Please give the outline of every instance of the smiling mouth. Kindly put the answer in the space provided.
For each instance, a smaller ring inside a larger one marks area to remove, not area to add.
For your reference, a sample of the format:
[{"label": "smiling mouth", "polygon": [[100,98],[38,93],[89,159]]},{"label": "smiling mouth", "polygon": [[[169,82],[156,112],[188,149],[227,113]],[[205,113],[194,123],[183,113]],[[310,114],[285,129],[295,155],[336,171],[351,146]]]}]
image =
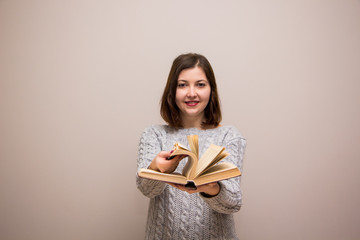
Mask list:
[{"label": "smiling mouth", "polygon": [[187,106],[195,106],[200,102],[198,101],[189,101],[185,102]]}]

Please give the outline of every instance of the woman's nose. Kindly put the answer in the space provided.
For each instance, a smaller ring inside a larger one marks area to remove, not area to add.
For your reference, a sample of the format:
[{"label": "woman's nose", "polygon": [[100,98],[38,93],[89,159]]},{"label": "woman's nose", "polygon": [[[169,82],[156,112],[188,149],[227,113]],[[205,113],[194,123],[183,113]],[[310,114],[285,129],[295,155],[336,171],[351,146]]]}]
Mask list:
[{"label": "woman's nose", "polygon": [[196,97],[197,94],[196,91],[195,87],[189,87],[188,92],[188,97]]}]

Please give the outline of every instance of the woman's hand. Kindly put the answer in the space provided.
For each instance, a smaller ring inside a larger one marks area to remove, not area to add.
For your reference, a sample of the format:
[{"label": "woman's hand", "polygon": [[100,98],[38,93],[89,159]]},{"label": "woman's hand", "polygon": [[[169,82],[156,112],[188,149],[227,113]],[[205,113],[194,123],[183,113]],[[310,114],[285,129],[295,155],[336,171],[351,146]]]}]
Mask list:
[{"label": "woman's hand", "polygon": [[188,192],[190,194],[198,192],[201,192],[211,196],[216,196],[220,191],[220,186],[217,181],[212,183],[210,183],[198,186],[196,190],[191,189],[187,188],[183,185],[171,183],[167,183],[170,185],[180,190]]},{"label": "woman's hand", "polygon": [[149,169],[150,169],[162,172],[163,173],[170,173],[174,172],[177,167],[179,163],[185,156],[182,155],[176,156],[170,160],[168,160],[172,151],[170,152],[162,151],[154,158],[149,167]]}]

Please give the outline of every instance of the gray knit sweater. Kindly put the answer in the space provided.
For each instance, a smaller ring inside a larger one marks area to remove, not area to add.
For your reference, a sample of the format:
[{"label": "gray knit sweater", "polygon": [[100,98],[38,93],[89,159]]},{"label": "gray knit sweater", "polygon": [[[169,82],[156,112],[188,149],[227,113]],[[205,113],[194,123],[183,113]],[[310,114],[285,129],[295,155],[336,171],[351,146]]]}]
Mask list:
[{"label": "gray knit sweater", "polygon": [[[239,211],[242,201],[242,196],[240,188],[240,177],[224,180],[219,182],[221,189],[219,194],[213,197],[207,197],[199,193],[189,194],[172,187],[162,182],[141,178],[137,175],[136,180],[138,188],[144,195],[150,198],[145,239],[157,239],[161,240],[170,239],[198,240],[203,239],[214,239],[218,240],[225,239],[238,239],[235,230],[234,222],[232,213]],[[164,125],[154,125],[145,129],[140,139],[138,155],[138,170],[141,168],[147,168],[156,155],[161,151],[171,151],[175,142],[179,142],[185,146],[189,147],[187,140],[187,135],[195,134],[199,136],[199,155],[201,156],[211,143],[226,147],[226,151],[231,154],[223,160],[235,164],[242,172],[242,161],[246,144],[246,140],[242,136],[237,129],[231,126],[222,126],[215,129],[205,130],[200,130],[195,128],[174,130],[174,128]],[[180,163],[175,172],[181,172],[188,158],[184,158]]]}]

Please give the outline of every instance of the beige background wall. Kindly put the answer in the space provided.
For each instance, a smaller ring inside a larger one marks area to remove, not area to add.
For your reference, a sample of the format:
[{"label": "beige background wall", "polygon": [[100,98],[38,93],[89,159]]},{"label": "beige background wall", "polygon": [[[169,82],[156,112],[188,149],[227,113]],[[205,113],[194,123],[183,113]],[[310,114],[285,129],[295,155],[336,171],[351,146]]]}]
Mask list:
[{"label": "beige background wall", "polygon": [[239,235],[243,240],[300,239],[312,240],[319,239],[360,239],[360,126],[360,0],[305,0],[180,1],[166,0],[144,1],[47,1],[43,0],[23,1],[0,0],[0,236],[1,240],[88,240],[143,239],[148,200],[137,191],[135,184],[137,145],[142,130],[149,124],[162,123],[158,113],[160,96],[172,61],[178,54],[189,52],[203,53],[211,61],[217,77],[224,114],[223,124],[235,125],[248,139],[243,178],[244,206],[235,216]]}]

